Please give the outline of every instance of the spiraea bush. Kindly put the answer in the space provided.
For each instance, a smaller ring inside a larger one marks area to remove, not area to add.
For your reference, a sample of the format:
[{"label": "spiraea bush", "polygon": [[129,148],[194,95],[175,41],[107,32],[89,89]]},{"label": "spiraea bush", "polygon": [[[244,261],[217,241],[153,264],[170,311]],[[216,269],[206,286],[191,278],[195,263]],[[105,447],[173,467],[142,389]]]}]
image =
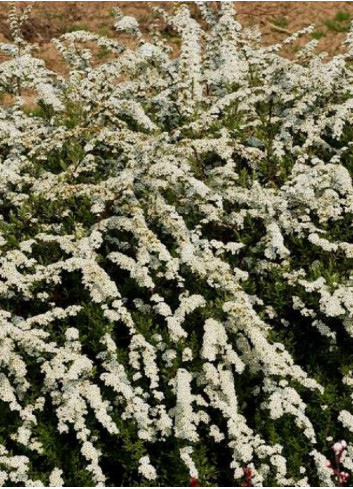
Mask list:
[{"label": "spiraea bush", "polygon": [[[353,30],[348,34],[344,53],[329,59],[315,51],[317,41],[306,42],[292,61],[281,56],[281,48],[310,33],[310,27],[271,47],[263,47],[258,30],[243,29],[236,19],[233,3],[221,2],[217,10],[206,2],[199,5],[201,21],[192,17],[187,4],[177,3],[173,15],[155,9],[156,21],[147,40],[141,35],[137,21],[115,9],[116,40],[77,30],[53,40],[67,64],[67,76],[49,71],[20,33],[28,13],[12,9],[9,17],[14,43],[1,45],[0,86],[4,101],[0,109],[0,485],[9,486],[238,486],[342,486],[353,467],[353,365],[353,71]],[[174,53],[159,30],[160,18],[180,41]],[[130,49],[119,42],[120,33],[131,35]],[[30,106],[23,100],[29,93],[37,100]]]}]

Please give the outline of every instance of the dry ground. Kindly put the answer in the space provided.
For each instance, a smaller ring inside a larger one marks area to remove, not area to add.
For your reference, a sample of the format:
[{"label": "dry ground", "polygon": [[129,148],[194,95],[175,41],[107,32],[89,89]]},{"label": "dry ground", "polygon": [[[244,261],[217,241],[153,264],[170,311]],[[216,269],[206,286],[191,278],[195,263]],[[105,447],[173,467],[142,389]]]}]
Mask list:
[{"label": "dry ground", "polygon": [[[49,68],[60,70],[62,66],[60,59],[50,42],[51,38],[75,29],[83,29],[92,30],[108,36],[117,36],[113,29],[114,22],[111,11],[114,5],[121,7],[126,14],[134,16],[140,20],[143,32],[147,33],[154,16],[147,1],[137,2],[131,1],[119,2],[47,1],[38,1],[30,2],[16,2],[20,9],[30,3],[34,6],[29,20],[25,26],[25,39],[37,42],[40,48],[40,55],[45,58]],[[353,16],[353,1],[300,2],[264,1],[244,2],[236,2],[239,20],[246,25],[259,25],[263,34],[263,40],[267,44],[279,41],[290,33],[315,22],[316,27],[313,37],[320,40],[319,49],[328,52],[331,56],[338,52],[341,42]],[[10,35],[7,20],[9,2],[0,0],[0,41],[9,41]],[[177,2],[153,2],[154,5],[162,6],[171,11]],[[165,35],[170,37],[173,43],[173,35],[166,31]]]}]

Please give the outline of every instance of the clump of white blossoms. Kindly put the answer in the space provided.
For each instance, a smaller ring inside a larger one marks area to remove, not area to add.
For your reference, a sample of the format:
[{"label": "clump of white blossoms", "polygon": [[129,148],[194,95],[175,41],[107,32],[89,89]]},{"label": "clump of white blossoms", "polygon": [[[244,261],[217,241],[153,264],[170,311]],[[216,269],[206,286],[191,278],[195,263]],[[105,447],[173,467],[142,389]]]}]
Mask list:
[{"label": "clump of white blossoms", "polygon": [[[67,77],[49,70],[20,32],[29,12],[19,15],[13,6],[10,18],[14,44],[0,44],[0,91],[11,96],[12,102],[0,108],[0,485],[101,486],[172,485],[239,485],[245,480],[255,486],[298,486],[336,485],[326,463],[331,439],[353,439],[353,227],[353,70],[353,30],[348,34],[344,53],[327,60],[310,39],[291,61],[280,55],[281,48],[311,34],[310,27],[273,46],[263,48],[258,30],[243,29],[236,19],[233,2],[220,2],[218,10],[201,1],[197,21],[184,3],[177,4],[172,15],[155,8],[156,21],[160,18],[180,42],[174,54],[157,23],[146,40],[136,20],[115,9],[117,40],[84,31],[71,32],[54,41],[68,66]],[[353,468],[353,449],[349,443],[342,464],[349,473]],[[134,48],[127,48],[118,40],[121,33],[132,35]],[[24,94],[36,96],[36,109],[26,108]],[[109,53],[104,63],[97,52]]]}]

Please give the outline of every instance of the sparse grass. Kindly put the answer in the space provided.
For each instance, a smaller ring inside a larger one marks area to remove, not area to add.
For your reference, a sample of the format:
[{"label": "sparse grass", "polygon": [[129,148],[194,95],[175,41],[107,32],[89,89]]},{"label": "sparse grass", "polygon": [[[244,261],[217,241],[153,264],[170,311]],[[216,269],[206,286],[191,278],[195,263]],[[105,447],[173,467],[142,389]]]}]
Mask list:
[{"label": "sparse grass", "polygon": [[333,19],[329,19],[324,22],[325,25],[327,29],[333,32],[346,32],[349,30],[350,24],[352,18],[349,12],[342,11],[338,11]]},{"label": "sparse grass", "polygon": [[97,55],[99,59],[103,59],[107,57],[109,55],[110,51],[105,46],[101,46],[103,47],[100,47],[98,52]]},{"label": "sparse grass", "polygon": [[273,17],[272,22],[273,24],[278,27],[284,28],[288,27],[288,19],[284,16],[278,16],[274,18]]},{"label": "sparse grass", "polygon": [[109,11],[109,13],[111,17],[115,18],[115,9],[113,6]]},{"label": "sparse grass", "polygon": [[316,40],[320,40],[322,38],[326,36],[326,33],[322,31],[318,30],[312,32],[311,37]]},{"label": "sparse grass", "polygon": [[111,31],[111,26],[104,22],[103,22],[99,24],[98,29],[98,33],[101,35],[108,37],[112,36],[111,35],[112,29]]},{"label": "sparse grass", "polygon": [[83,31],[81,30],[88,31],[90,30],[88,25],[86,24],[75,24],[66,28],[65,32],[69,33],[70,32]]},{"label": "sparse grass", "polygon": [[340,11],[335,15],[335,16],[334,20],[338,22],[343,22],[350,21],[351,17],[351,16],[348,12]]}]

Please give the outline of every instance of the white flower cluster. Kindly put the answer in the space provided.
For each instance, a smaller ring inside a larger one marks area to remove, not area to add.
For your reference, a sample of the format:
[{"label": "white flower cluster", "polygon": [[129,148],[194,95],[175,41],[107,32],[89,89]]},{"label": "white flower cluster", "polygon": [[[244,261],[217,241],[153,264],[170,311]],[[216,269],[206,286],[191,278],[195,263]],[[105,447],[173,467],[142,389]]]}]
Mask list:
[{"label": "white flower cluster", "polygon": [[143,456],[139,461],[139,471],[143,477],[149,480],[153,480],[156,479],[156,471],[154,467],[150,464],[150,460],[148,456]]}]

